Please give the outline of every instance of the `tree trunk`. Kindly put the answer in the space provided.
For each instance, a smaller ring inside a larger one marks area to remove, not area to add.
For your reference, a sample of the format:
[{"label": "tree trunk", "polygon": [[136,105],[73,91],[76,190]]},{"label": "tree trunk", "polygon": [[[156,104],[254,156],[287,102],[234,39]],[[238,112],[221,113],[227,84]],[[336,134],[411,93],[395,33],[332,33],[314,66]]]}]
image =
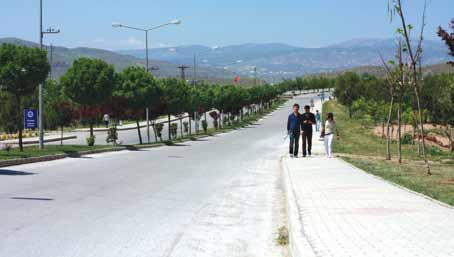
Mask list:
[{"label": "tree trunk", "polygon": [[420,129],[420,133],[422,138],[422,147],[425,165],[426,167],[426,171],[427,175],[432,175],[430,168],[430,167],[427,156],[427,151],[425,139],[424,126],[422,115],[419,92],[417,84],[417,76],[416,67],[417,66],[413,65],[414,72],[413,77],[413,84],[417,103],[419,118]]},{"label": "tree trunk", "polygon": [[385,138],[385,123],[386,122],[382,121],[382,138]]},{"label": "tree trunk", "polygon": [[143,143],[141,133],[139,120],[136,120],[137,127],[139,140],[140,145],[144,144]]},{"label": "tree trunk", "polygon": [[16,97],[17,109],[17,126],[19,141],[19,146],[20,152],[23,152],[23,147],[22,132],[23,123],[22,125],[21,105],[21,101],[20,96],[17,95]]},{"label": "tree trunk", "polygon": [[171,116],[172,115],[168,114],[168,139],[170,142],[172,138],[171,135]]},{"label": "tree trunk", "polygon": [[450,152],[454,153],[454,142],[453,142],[454,140],[452,136],[452,131],[449,127],[449,125],[447,125],[446,128],[445,133],[449,141],[449,148]]},{"label": "tree trunk", "polygon": [[188,115],[188,120],[189,124],[188,122],[189,136],[193,135],[192,134],[192,124],[191,115]]},{"label": "tree trunk", "polygon": [[61,129],[61,146],[63,146],[63,139],[64,131],[64,127],[62,124]]},{"label": "tree trunk", "polygon": [[152,122],[152,126],[155,139],[156,144],[158,141],[157,132],[155,127],[156,123],[156,122],[154,119]]},{"label": "tree trunk", "polygon": [[450,144],[450,150],[453,154],[454,152],[454,144],[453,133],[452,128],[449,133],[450,134],[449,136],[450,140],[449,138]]},{"label": "tree trunk", "polygon": [[93,121],[90,121],[90,137],[93,137],[94,136],[94,132],[93,125],[94,127]]},{"label": "tree trunk", "polygon": [[401,124],[401,105],[402,97],[400,94],[400,98],[399,100],[397,113],[398,127],[397,135],[398,147],[398,162],[401,163],[402,163],[402,141]]},{"label": "tree trunk", "polygon": [[387,123],[387,134],[386,139],[387,137],[387,151],[386,160],[391,160],[391,150],[390,146],[391,142],[390,128],[392,115],[392,111],[394,103],[394,97],[391,97],[391,101],[390,106]]},{"label": "tree trunk", "polygon": [[180,135],[182,139],[183,137],[183,117],[180,117]]},{"label": "tree trunk", "polygon": [[[424,159],[426,170],[427,175],[432,175],[429,164],[427,155],[427,151],[425,139],[425,133],[424,127],[422,110],[421,106],[420,99],[418,84],[418,77],[417,64],[418,58],[416,58],[412,49],[411,39],[409,33],[402,6],[401,0],[397,0],[397,7],[398,11],[397,12],[401,20],[402,28],[408,51],[411,61],[412,81],[412,85],[414,90],[417,106],[420,130],[421,135],[422,139],[422,147]],[[422,31],[425,25],[424,20],[423,19]],[[418,46],[417,53],[422,50]],[[422,41],[422,35],[420,40],[420,44]],[[425,17],[425,10],[424,12],[424,19]]]}]

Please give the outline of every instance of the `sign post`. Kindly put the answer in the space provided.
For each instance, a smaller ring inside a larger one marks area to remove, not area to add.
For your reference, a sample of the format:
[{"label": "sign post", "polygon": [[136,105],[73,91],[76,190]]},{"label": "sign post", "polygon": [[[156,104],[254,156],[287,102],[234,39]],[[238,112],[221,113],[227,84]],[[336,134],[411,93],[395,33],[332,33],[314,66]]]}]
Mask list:
[{"label": "sign post", "polygon": [[27,129],[36,129],[38,126],[38,113],[36,109],[25,109],[24,112],[24,128]]}]

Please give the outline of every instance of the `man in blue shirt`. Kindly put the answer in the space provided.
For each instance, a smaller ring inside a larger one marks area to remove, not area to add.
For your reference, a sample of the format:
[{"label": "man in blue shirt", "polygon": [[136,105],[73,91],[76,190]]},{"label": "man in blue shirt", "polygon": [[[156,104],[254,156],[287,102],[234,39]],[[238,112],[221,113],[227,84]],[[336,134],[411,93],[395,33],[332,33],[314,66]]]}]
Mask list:
[{"label": "man in blue shirt", "polygon": [[296,157],[298,156],[299,144],[300,132],[301,134],[302,117],[299,111],[300,107],[298,104],[294,104],[293,107],[293,113],[289,115],[287,124],[287,128],[288,134],[290,138],[290,144],[289,149],[290,157]]}]

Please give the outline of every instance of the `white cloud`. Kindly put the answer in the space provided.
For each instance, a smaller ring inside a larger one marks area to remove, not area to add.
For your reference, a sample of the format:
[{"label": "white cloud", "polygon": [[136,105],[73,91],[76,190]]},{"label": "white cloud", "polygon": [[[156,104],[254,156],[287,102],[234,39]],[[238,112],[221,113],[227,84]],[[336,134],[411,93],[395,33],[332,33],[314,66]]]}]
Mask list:
[{"label": "white cloud", "polygon": [[132,47],[144,46],[142,45],[146,44],[141,40],[138,39],[134,37],[129,37],[127,41],[127,44]]}]

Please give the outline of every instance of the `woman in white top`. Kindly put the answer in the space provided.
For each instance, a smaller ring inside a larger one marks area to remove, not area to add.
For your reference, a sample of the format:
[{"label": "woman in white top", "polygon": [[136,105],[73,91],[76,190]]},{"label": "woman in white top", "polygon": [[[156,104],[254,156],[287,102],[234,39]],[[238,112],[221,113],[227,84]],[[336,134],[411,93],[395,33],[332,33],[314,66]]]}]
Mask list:
[{"label": "woman in white top", "polygon": [[336,127],[336,120],[335,122],[333,113],[328,113],[327,116],[326,123],[325,121],[324,136],[325,152],[328,158],[332,158],[333,157],[332,152],[332,148],[334,136],[334,133],[337,132]]}]

